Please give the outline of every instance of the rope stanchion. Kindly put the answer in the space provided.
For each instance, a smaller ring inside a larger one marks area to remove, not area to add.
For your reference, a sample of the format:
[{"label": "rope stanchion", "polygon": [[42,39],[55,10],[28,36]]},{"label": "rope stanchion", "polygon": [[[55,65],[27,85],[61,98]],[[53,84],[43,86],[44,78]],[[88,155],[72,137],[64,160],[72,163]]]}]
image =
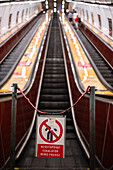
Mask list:
[{"label": "rope stanchion", "polygon": [[21,93],[23,96],[29,103],[36,111],[42,114],[46,114],[51,115],[49,114],[54,115],[58,115],[63,114],[69,110],[76,105],[81,98],[89,91],[90,86],[88,86],[86,90],[78,99],[74,104],[65,110],[61,112],[57,113],[52,113],[44,112],[39,110],[31,103],[30,99],[26,97],[26,96],[21,89],[17,86],[17,88]]}]

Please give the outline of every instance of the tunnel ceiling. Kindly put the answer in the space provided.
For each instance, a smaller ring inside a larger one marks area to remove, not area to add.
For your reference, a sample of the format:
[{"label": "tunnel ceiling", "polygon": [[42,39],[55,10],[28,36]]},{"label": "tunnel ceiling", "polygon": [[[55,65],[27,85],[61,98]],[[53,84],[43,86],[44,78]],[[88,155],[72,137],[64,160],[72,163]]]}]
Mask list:
[{"label": "tunnel ceiling", "polygon": [[[53,9],[54,7],[54,0],[48,0],[48,5],[49,9]],[[62,4],[62,0],[56,0],[55,2],[57,3],[57,7],[55,8],[59,9],[60,8]],[[65,9],[69,8],[68,7],[68,3],[64,0],[65,2]],[[43,9],[46,9],[45,4],[45,2],[46,1],[42,2]]]},{"label": "tunnel ceiling", "polygon": [[[57,7],[55,8],[59,9],[61,7],[62,3],[62,1],[65,1],[65,6],[64,5],[65,9],[65,11],[68,7],[68,2],[66,2],[66,0],[56,0],[55,2],[57,3]],[[11,2],[17,2],[30,1],[38,1],[38,2],[41,0],[0,0],[0,3]],[[48,5],[49,9],[54,9],[54,0],[48,0]],[[45,11],[46,8],[45,1],[43,1],[42,3],[42,7]]]}]

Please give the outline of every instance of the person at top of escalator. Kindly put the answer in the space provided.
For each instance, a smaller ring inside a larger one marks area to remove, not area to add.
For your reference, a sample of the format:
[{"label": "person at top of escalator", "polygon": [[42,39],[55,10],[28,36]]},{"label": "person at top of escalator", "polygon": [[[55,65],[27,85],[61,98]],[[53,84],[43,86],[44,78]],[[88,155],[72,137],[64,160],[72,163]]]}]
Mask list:
[{"label": "person at top of escalator", "polygon": [[77,31],[78,29],[78,25],[79,19],[78,14],[75,19],[75,24]]},{"label": "person at top of escalator", "polygon": [[73,22],[75,26],[75,18],[77,17],[78,13],[77,14],[76,10],[74,10],[73,15]]},{"label": "person at top of escalator", "polygon": [[68,17],[69,20],[72,24],[72,14],[73,13],[69,12]]}]

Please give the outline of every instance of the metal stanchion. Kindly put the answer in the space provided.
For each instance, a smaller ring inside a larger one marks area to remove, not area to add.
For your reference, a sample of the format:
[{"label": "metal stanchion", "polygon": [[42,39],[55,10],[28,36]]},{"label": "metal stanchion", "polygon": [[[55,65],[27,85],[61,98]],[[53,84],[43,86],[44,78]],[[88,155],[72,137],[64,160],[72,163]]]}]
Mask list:
[{"label": "metal stanchion", "polygon": [[10,169],[13,170],[15,165],[15,150],[16,136],[16,114],[17,100],[17,84],[13,84],[12,87],[12,105],[11,120],[11,131],[10,146]]},{"label": "metal stanchion", "polygon": [[90,87],[90,169],[93,170],[95,169],[95,87],[91,86],[93,87]]}]

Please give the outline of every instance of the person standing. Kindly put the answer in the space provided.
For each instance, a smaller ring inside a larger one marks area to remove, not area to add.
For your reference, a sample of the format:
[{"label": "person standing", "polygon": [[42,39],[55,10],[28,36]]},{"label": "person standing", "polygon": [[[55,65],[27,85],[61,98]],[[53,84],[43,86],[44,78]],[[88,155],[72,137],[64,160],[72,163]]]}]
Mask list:
[{"label": "person standing", "polygon": [[73,22],[75,26],[75,18],[77,17],[78,13],[75,11],[74,10],[73,17]]},{"label": "person standing", "polygon": [[69,12],[68,17],[69,20],[72,24],[72,14],[73,13]]},{"label": "person standing", "polygon": [[77,31],[78,29],[78,22],[79,18],[77,14],[77,17],[75,19],[75,24]]}]

